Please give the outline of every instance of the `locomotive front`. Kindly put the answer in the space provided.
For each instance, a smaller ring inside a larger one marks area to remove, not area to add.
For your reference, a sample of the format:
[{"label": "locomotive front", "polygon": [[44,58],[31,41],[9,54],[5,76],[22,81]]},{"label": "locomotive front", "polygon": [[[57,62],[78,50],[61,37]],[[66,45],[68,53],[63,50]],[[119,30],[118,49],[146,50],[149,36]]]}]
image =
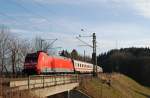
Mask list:
[{"label": "locomotive front", "polygon": [[38,73],[38,71],[36,67],[38,62],[38,53],[29,53],[31,54],[27,54],[25,58],[24,67],[23,72],[29,74],[33,74]]}]

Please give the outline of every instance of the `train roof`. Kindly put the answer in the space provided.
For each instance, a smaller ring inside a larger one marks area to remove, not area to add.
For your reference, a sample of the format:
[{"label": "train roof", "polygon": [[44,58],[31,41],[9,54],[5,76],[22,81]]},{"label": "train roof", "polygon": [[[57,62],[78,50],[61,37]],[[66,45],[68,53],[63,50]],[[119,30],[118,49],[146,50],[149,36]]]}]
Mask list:
[{"label": "train roof", "polygon": [[49,56],[57,58],[66,59],[71,59],[66,57],[55,55],[49,55],[47,52],[43,51],[36,51],[38,52],[27,53],[26,57],[27,56],[38,56],[39,53],[44,53],[48,55]]},{"label": "train roof", "polygon": [[62,59],[72,59],[70,58],[64,57],[62,56],[54,55],[52,56],[51,54],[50,56]]},{"label": "train roof", "polygon": [[90,63],[78,60],[73,60],[76,62],[80,62],[81,63],[93,65],[94,64]]}]

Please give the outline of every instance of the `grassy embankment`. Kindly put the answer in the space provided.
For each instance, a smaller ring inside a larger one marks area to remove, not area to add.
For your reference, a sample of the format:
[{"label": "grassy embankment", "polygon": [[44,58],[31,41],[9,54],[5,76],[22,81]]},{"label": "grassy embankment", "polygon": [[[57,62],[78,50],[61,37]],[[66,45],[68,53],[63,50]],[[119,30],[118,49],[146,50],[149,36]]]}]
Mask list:
[{"label": "grassy embankment", "polygon": [[82,85],[78,88],[93,98],[150,98],[150,88],[142,86],[132,79],[124,75],[118,74],[115,74],[111,75],[111,83],[110,87],[106,81],[108,78],[108,76],[106,75],[102,75],[100,80],[100,78],[97,79],[95,78],[88,80],[85,79],[81,84]]}]

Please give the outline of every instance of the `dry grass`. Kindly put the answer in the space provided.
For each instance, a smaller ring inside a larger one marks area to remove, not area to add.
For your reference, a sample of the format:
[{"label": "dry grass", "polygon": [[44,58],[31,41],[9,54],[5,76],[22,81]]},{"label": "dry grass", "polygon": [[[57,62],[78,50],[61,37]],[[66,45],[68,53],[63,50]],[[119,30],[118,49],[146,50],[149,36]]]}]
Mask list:
[{"label": "dry grass", "polygon": [[111,84],[109,87],[108,82],[108,81],[110,77],[109,75],[104,74],[100,76],[102,78],[95,79],[97,78],[89,79],[83,79],[85,80],[81,82],[81,86],[78,88],[80,89],[84,92],[86,93],[93,98],[150,98],[150,88],[145,87],[139,84],[135,81],[130,78],[120,74],[113,74],[111,77]]}]

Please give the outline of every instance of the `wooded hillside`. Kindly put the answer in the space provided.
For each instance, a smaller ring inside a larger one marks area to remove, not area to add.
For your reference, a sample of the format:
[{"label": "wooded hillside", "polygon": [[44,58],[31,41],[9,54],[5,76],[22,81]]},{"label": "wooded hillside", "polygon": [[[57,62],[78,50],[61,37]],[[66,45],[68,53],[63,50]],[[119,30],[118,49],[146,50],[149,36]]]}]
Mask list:
[{"label": "wooded hillside", "polygon": [[150,76],[149,78],[150,72],[150,49],[148,48],[136,48],[132,47],[134,48],[127,48],[116,50],[112,50],[106,53],[100,54],[98,57],[98,65],[102,65],[104,72],[119,72],[129,76],[139,82],[145,85],[146,85],[150,86]]}]

